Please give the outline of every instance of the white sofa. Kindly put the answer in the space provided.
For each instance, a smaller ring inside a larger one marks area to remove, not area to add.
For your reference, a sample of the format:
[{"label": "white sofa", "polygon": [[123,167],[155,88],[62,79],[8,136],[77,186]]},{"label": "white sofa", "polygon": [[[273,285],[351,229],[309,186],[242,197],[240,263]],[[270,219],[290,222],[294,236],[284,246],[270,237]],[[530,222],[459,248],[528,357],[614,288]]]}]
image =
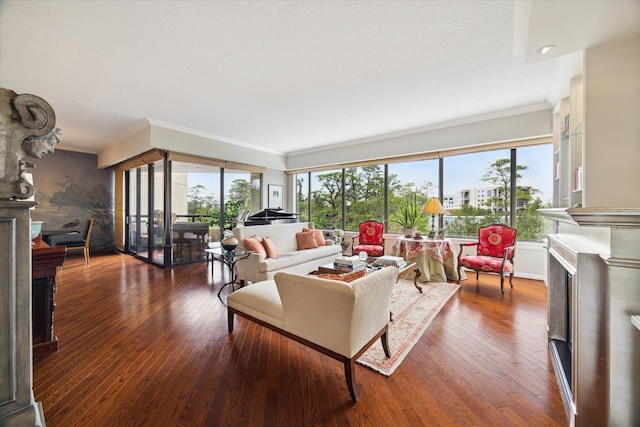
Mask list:
[{"label": "white sofa", "polygon": [[247,282],[257,282],[274,278],[275,272],[286,271],[306,274],[316,270],[319,266],[333,262],[341,252],[341,245],[335,245],[332,240],[328,240],[327,245],[312,249],[298,250],[298,245],[295,233],[300,232],[305,228],[314,229],[313,223],[287,223],[282,224],[247,226],[240,226],[233,229],[234,237],[238,239],[240,249],[245,249],[243,238],[258,235],[262,237],[269,236],[279,251],[279,256],[275,258],[267,258],[257,253],[253,253],[247,258],[237,263],[237,278],[243,286]]},{"label": "white sofa", "polygon": [[242,316],[323,353],[343,363],[348,389],[353,401],[357,401],[358,395],[355,384],[355,361],[380,337],[386,356],[390,357],[387,339],[391,294],[398,275],[398,268],[388,267],[368,274],[349,283],[315,276],[284,272],[275,273],[274,279],[255,283],[242,288],[229,295],[227,299],[229,334],[234,330],[234,314]]}]

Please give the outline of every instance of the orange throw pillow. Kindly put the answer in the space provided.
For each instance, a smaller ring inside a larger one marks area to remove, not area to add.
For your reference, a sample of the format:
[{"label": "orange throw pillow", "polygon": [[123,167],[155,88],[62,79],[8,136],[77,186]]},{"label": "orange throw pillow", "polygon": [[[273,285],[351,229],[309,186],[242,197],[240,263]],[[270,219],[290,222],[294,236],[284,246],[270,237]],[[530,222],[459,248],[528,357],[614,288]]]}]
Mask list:
[{"label": "orange throw pillow", "polygon": [[317,230],[305,228],[303,228],[303,232],[307,232],[312,231],[315,233],[315,238],[318,245],[318,246],[322,246],[326,245],[326,241],[324,237],[324,234],[322,230]]},{"label": "orange throw pillow", "polygon": [[250,251],[255,252],[267,257],[267,253],[265,248],[262,243],[263,238],[258,235],[251,236],[253,237],[244,238],[244,244],[246,248]]},{"label": "orange throw pillow", "polygon": [[347,273],[337,274],[318,274],[318,277],[327,279],[336,280],[347,282],[351,282],[361,277],[365,276],[366,270],[362,269],[357,271]]},{"label": "orange throw pillow", "polygon": [[278,257],[279,253],[277,248],[275,244],[269,236],[265,236],[262,241],[262,243],[266,251],[267,257],[268,258],[274,258]]},{"label": "orange throw pillow", "polygon": [[311,231],[306,232],[300,232],[296,233],[296,235],[298,246],[298,250],[317,248],[318,244],[315,237],[315,232]]}]

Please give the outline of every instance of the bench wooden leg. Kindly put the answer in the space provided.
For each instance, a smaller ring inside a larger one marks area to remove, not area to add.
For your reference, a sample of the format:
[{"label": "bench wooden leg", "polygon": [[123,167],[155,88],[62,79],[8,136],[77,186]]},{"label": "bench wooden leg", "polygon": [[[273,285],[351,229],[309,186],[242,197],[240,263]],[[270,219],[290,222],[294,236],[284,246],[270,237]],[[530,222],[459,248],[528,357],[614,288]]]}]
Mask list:
[{"label": "bench wooden leg", "polygon": [[355,383],[355,359],[353,358],[344,360],[345,377],[350,395],[353,401],[357,402],[358,398],[358,394]]},{"label": "bench wooden leg", "polygon": [[385,332],[381,337],[381,342],[383,347],[384,353],[386,357],[391,357],[391,354],[389,349],[388,340],[388,332]]},{"label": "bench wooden leg", "polygon": [[228,309],[228,332],[231,333],[233,332],[234,324],[234,314],[232,311]]}]

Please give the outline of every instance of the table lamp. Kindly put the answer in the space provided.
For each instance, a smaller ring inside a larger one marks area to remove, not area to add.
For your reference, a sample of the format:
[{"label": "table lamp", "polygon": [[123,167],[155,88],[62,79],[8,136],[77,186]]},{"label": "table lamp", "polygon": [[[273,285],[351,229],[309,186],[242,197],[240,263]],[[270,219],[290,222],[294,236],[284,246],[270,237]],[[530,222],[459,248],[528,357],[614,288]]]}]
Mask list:
[{"label": "table lamp", "polygon": [[422,214],[431,214],[431,227],[432,225],[431,231],[434,232],[435,230],[435,226],[434,222],[436,213],[438,215],[444,214],[445,212],[438,198],[430,198],[425,204],[422,209]]}]

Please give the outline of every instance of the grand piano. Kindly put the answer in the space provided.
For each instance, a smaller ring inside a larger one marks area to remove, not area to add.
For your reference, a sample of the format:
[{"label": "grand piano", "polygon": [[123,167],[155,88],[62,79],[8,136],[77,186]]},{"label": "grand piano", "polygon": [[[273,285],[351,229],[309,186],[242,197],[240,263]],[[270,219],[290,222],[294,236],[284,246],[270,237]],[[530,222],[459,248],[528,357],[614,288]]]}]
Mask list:
[{"label": "grand piano", "polygon": [[294,212],[287,212],[277,209],[270,209],[268,208],[249,216],[244,222],[244,226],[290,223],[295,223],[299,221],[298,218],[299,214]]}]

